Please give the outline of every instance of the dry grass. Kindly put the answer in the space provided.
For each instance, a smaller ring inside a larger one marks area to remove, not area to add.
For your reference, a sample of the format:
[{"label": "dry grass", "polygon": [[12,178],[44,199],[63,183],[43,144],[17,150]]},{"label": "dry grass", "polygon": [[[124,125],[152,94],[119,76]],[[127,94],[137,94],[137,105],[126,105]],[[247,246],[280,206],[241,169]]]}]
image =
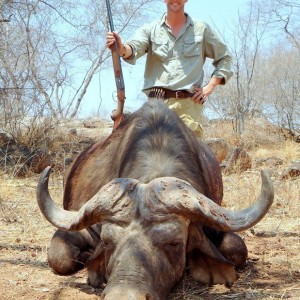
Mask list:
[{"label": "dry grass", "polygon": [[292,141],[285,141],[281,143],[276,143],[273,145],[268,146],[270,147],[264,147],[258,148],[253,151],[253,157],[257,158],[276,157],[281,159],[287,164],[288,164],[294,161],[300,160],[300,145]]},{"label": "dry grass", "polygon": [[[86,281],[87,275],[85,271],[69,277],[61,277],[54,274],[48,269],[46,253],[54,229],[40,214],[35,197],[35,192],[38,175],[23,179],[13,179],[9,176],[1,174],[0,179],[0,288],[2,292],[1,299],[98,299],[102,290],[95,290],[87,286]],[[300,299],[300,204],[300,178],[293,180],[281,181],[273,172],[272,180],[274,184],[275,194],[274,203],[266,217],[252,229],[241,233],[249,249],[249,260],[244,269],[240,271],[240,279],[229,289],[219,285],[211,287],[202,285],[186,276],[169,297],[170,300],[181,299],[195,300],[206,299]],[[250,145],[249,150],[252,159],[275,157],[281,158],[285,164],[276,167],[279,173],[294,160],[299,160],[300,145],[289,141],[280,140],[276,133],[272,136],[268,135],[266,130],[260,130],[265,133],[265,138],[261,137],[240,140],[230,135],[223,124],[218,130],[212,126],[210,130],[214,131],[214,137],[227,137],[232,145],[242,142],[246,145]],[[243,173],[224,176],[224,206],[233,210],[241,209],[253,203],[259,194],[261,185],[260,170],[253,169]],[[62,194],[62,174],[57,173],[51,177],[49,189],[52,196],[57,202],[61,204]]]},{"label": "dry grass", "polygon": [[298,142],[298,144],[294,142],[290,141],[286,141],[284,144],[284,150],[283,148],[284,155],[284,159],[287,161],[292,161],[299,160],[300,158],[300,146]]},{"label": "dry grass", "polygon": [[205,124],[205,136],[211,138],[222,138],[226,140],[230,146],[234,147],[237,146],[243,146],[248,150],[264,148],[268,149],[283,143],[286,139],[280,128],[270,123],[266,120],[261,118],[255,118],[253,119],[246,119],[245,123],[245,127],[242,136],[239,136],[235,131],[235,127],[233,121],[224,120],[210,121]]}]

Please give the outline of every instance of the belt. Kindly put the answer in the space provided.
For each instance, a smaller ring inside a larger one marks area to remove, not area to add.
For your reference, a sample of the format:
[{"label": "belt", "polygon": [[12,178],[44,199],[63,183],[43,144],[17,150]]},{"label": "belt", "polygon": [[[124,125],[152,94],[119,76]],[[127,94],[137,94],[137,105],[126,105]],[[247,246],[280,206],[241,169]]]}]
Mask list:
[{"label": "belt", "polygon": [[168,89],[162,88],[156,87],[158,88],[152,88],[149,93],[148,97],[151,98],[164,99],[162,100],[173,98],[180,99],[189,98],[193,97],[194,93],[192,93],[186,90],[179,90],[175,91]]}]

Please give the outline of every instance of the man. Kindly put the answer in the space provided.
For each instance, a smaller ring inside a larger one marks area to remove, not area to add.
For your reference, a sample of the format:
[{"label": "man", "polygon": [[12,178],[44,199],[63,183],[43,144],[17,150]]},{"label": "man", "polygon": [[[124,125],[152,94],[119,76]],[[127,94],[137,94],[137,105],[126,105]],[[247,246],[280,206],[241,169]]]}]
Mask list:
[{"label": "man", "polygon": [[[202,22],[194,21],[184,11],[185,3],[189,0],[165,0],[167,8],[167,13],[163,15],[162,19],[145,25],[140,28],[132,39],[124,44],[119,35],[115,32],[108,32],[106,40],[108,49],[116,42],[120,54],[123,59],[129,63],[134,64],[138,58],[147,53],[147,57],[144,78],[144,84],[143,91],[147,94],[149,98],[160,98],[164,100],[170,109],[174,110],[189,128],[194,131],[195,135],[200,138],[203,138],[202,119],[203,105],[207,98],[219,84],[225,84],[232,75],[231,68],[231,64],[232,60],[226,47],[208,25]],[[207,85],[202,87],[204,74],[203,67],[206,58],[212,58],[215,69]]]}]

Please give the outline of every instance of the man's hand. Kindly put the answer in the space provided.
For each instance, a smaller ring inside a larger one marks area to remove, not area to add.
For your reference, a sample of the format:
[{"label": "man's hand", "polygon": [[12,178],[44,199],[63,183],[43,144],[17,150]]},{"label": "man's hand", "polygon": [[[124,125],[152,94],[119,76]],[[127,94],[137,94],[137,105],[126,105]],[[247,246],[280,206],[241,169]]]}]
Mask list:
[{"label": "man's hand", "polygon": [[120,53],[123,49],[123,46],[122,41],[119,35],[115,32],[107,32],[106,37],[106,44],[107,48],[111,49],[115,42],[116,42],[119,51]]},{"label": "man's hand", "polygon": [[215,87],[221,83],[222,79],[223,78],[220,78],[212,77],[207,85],[201,88],[195,88],[194,91],[195,93],[193,97],[192,98],[195,103],[204,104],[204,103],[209,95],[214,91]]}]

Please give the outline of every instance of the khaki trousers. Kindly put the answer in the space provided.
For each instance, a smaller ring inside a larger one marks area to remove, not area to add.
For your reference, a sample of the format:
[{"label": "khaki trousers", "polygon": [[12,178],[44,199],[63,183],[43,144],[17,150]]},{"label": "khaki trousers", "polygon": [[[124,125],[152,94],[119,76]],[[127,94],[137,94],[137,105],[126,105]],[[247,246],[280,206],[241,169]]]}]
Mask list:
[{"label": "khaki trousers", "polygon": [[193,131],[198,138],[203,139],[203,129],[202,125],[203,121],[203,106],[202,104],[194,103],[194,101],[190,98],[180,99],[173,98],[165,100],[166,105],[177,114],[180,118],[186,125],[188,127]]}]

